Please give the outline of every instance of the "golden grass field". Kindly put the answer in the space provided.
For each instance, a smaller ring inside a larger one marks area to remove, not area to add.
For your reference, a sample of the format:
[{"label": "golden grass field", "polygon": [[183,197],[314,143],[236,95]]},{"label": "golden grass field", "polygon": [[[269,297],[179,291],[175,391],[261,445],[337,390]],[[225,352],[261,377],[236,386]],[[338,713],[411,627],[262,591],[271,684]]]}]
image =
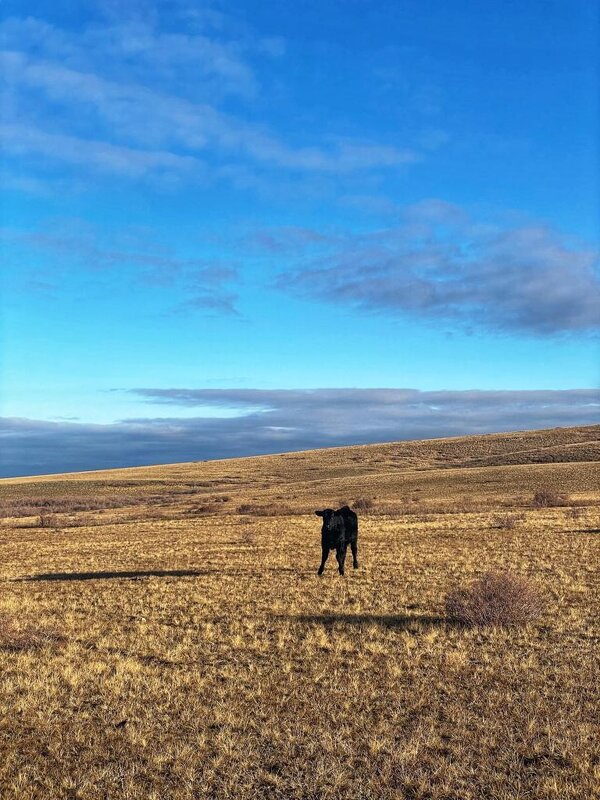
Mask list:
[{"label": "golden grass field", "polygon": [[[600,425],[587,427],[333,449],[263,457],[0,481],[2,500],[0,615],[0,794],[1,800],[238,798],[496,800],[544,798],[583,800],[600,796]],[[467,629],[451,624],[444,616],[445,593],[489,571],[506,569],[533,579],[548,601],[538,622],[521,629]],[[339,577],[333,555],[322,578],[315,575],[320,559],[320,522],[313,509],[358,501],[360,569]],[[532,493],[542,486],[569,496],[562,507],[536,508]]]}]

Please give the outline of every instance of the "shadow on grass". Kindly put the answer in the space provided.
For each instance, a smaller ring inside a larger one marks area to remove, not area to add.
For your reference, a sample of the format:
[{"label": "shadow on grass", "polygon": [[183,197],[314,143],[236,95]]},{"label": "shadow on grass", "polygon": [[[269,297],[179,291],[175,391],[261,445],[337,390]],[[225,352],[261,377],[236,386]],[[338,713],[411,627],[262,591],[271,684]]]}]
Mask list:
[{"label": "shadow on grass", "polygon": [[253,576],[261,579],[264,572],[299,572],[293,567],[263,567],[258,565],[256,569],[238,568],[224,568],[216,565],[216,567],[199,570],[147,570],[111,571],[42,573],[15,579],[14,580],[21,582],[54,581],[77,581],[119,579],[136,580],[151,577],[166,577],[235,576]]},{"label": "shadow on grass", "polygon": [[360,626],[375,625],[403,630],[417,630],[426,627],[452,626],[453,622],[446,617],[433,615],[384,615],[332,614],[330,615],[304,615],[287,617],[288,620],[311,624],[320,624],[326,627],[337,625],[356,625]]},{"label": "shadow on grass", "polygon": [[22,581],[78,581],[112,579],[137,579],[149,577],[177,577],[200,576],[212,574],[209,570],[149,570],[145,571],[110,571],[67,573],[44,573],[18,579]]}]

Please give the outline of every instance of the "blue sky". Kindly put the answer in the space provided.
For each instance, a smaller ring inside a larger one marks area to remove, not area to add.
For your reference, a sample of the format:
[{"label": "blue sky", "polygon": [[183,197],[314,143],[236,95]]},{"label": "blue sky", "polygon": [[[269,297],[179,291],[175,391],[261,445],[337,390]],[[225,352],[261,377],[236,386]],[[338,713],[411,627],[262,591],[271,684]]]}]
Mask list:
[{"label": "blue sky", "polygon": [[360,442],[597,422],[600,308],[598,119],[599,5],[587,1],[511,3],[338,0],[294,2],[30,2],[5,1],[0,9],[2,177],[2,474],[11,475],[208,458]]}]

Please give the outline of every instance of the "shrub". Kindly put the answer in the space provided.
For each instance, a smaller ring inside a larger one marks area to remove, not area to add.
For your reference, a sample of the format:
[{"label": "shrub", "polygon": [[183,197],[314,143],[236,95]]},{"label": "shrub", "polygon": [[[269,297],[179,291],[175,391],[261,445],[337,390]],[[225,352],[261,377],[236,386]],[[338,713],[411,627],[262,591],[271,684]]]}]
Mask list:
[{"label": "shrub", "polygon": [[544,606],[543,598],[535,586],[525,578],[508,572],[502,573],[487,573],[467,588],[459,588],[449,593],[446,598],[446,614],[452,620],[468,627],[491,626],[503,627],[524,625],[536,619],[542,611]]},{"label": "shrub", "polygon": [[374,505],[374,498],[366,497],[354,499],[353,508],[357,511],[367,511],[372,509]]},{"label": "shrub", "polygon": [[492,519],[491,526],[494,528],[504,530],[512,530],[516,528],[518,524],[522,522],[524,518],[523,515],[504,513],[506,514],[496,514]]},{"label": "shrub", "polygon": [[536,490],[533,497],[533,506],[539,508],[552,507],[556,507],[568,505],[569,499],[566,495],[561,494],[552,489],[546,487]]},{"label": "shrub", "polygon": [[5,518],[9,517],[16,518],[59,513],[73,513],[81,511],[92,511],[127,507],[137,505],[144,502],[143,498],[136,498],[123,496],[86,498],[81,496],[62,496],[53,498],[7,498],[0,500],[0,517]]},{"label": "shrub", "polygon": [[215,514],[223,511],[223,507],[213,502],[202,502],[191,505],[182,512],[185,516],[208,515]]},{"label": "shrub", "polygon": [[46,511],[39,514],[39,527],[46,528],[52,528],[57,529],[59,526],[59,519],[56,514]]},{"label": "shrub", "polygon": [[272,503],[263,504],[251,503],[243,503],[237,507],[237,513],[244,515],[264,516],[268,517],[273,516],[288,516],[293,514],[293,511],[287,505]]}]

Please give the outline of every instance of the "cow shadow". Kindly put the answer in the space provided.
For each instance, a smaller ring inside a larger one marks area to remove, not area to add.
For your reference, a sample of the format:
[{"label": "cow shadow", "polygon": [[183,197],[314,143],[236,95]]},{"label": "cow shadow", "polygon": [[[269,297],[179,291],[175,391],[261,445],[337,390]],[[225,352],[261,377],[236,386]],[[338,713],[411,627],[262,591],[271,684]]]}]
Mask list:
[{"label": "cow shadow", "polygon": [[151,577],[181,577],[200,576],[210,574],[207,570],[144,570],[140,571],[113,571],[79,572],[69,573],[65,572],[47,573],[38,574],[18,579],[18,580],[27,582],[36,581],[79,581],[94,580],[117,579],[139,579]]},{"label": "cow shadow", "polygon": [[287,616],[288,620],[306,624],[318,624],[328,628],[338,625],[352,625],[364,627],[374,625],[401,630],[416,631],[426,627],[446,627],[452,625],[452,621],[445,617],[437,615],[379,615],[367,614],[363,615],[357,614],[326,614],[322,615],[313,614],[307,615]]},{"label": "cow shadow", "polygon": [[136,580],[153,577],[164,578],[198,577],[205,576],[253,576],[260,578],[262,572],[297,572],[296,568],[283,566],[266,568],[262,567],[253,570],[242,567],[238,568],[227,568],[217,567],[198,570],[188,569],[164,570],[141,570],[107,571],[65,572],[42,573],[14,579],[18,582],[69,581],[82,581],[120,579]]}]

